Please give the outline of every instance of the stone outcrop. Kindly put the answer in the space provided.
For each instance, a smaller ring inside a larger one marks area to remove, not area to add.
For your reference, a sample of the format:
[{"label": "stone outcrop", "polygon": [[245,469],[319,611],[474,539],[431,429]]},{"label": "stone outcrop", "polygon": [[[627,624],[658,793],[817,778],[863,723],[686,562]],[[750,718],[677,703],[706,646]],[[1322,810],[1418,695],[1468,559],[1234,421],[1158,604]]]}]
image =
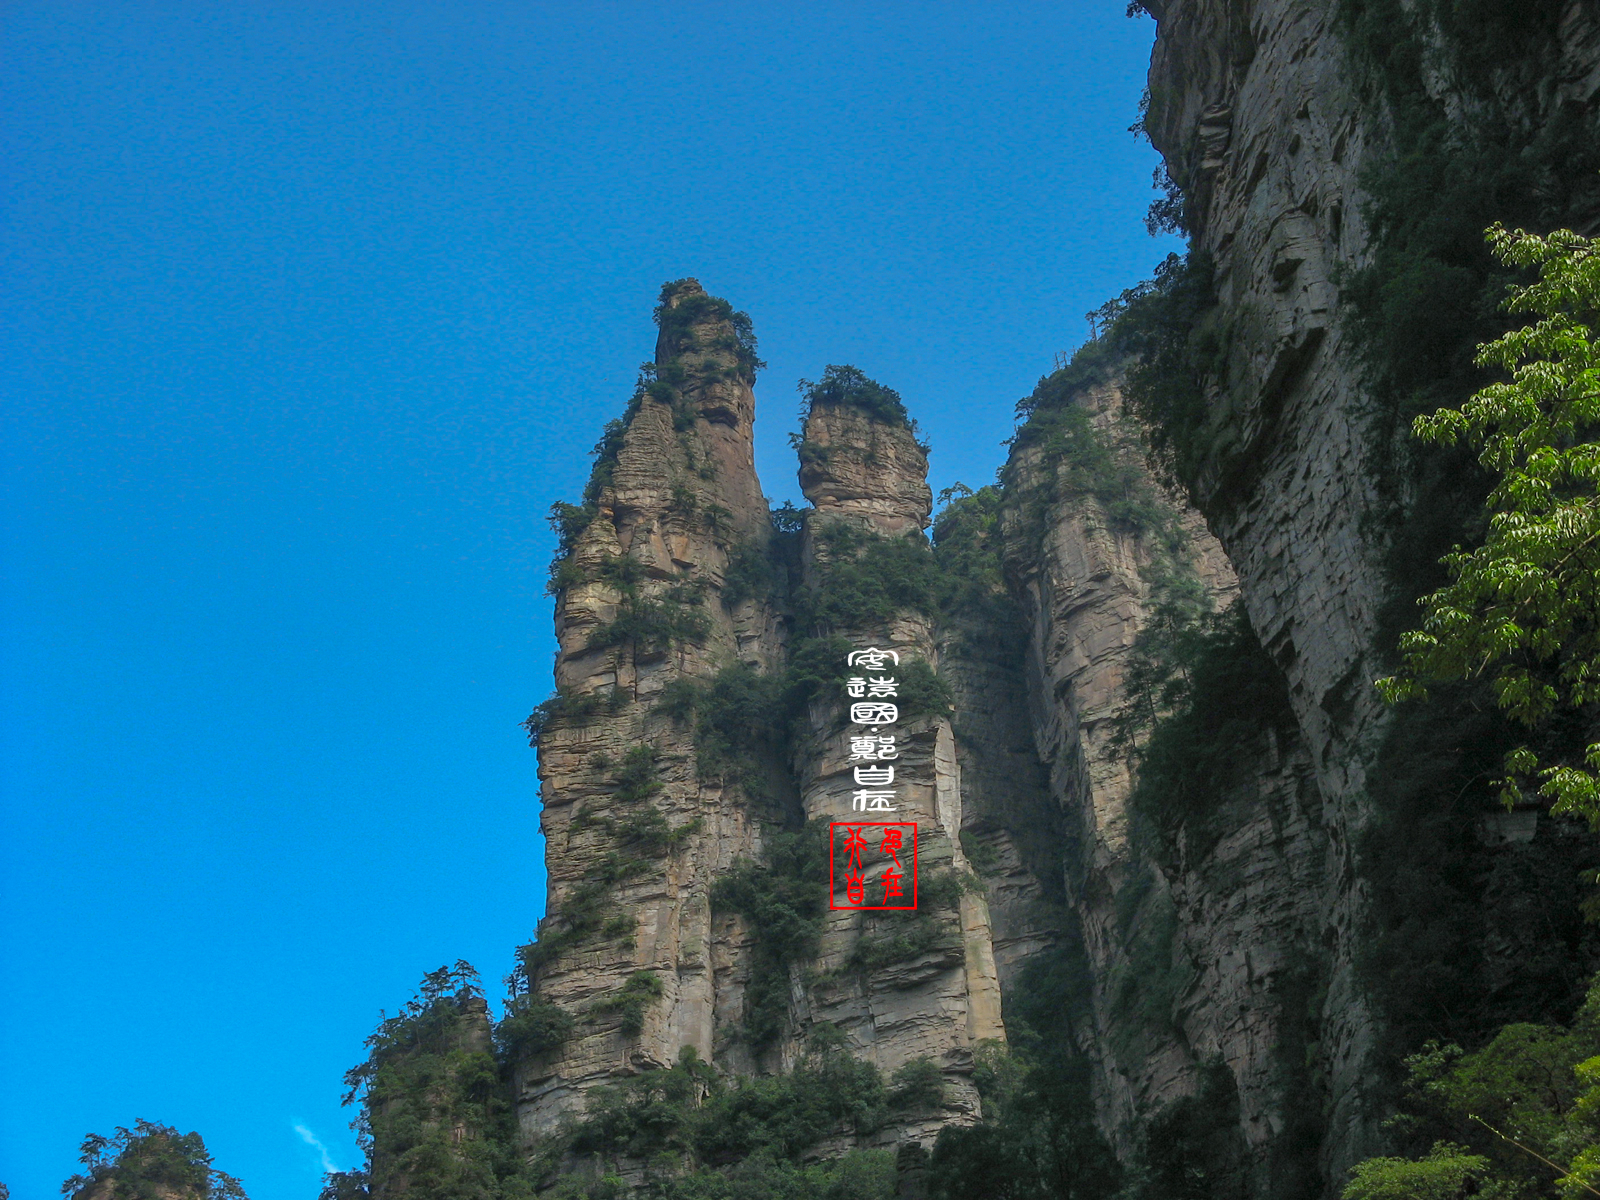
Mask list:
[{"label": "stone outcrop", "polygon": [[[1135,1151],[1141,1118],[1196,1087],[1204,1066],[1217,1060],[1229,1067],[1239,1096],[1243,1134],[1263,1188],[1282,1181],[1272,1143],[1307,1084],[1294,1058],[1306,1041],[1297,1005],[1317,983],[1307,955],[1323,931],[1327,842],[1308,755],[1292,733],[1238,746],[1226,804],[1168,845],[1154,828],[1137,828],[1130,807],[1133,759],[1118,726],[1138,698],[1127,683],[1131,654],[1159,599],[1154,586],[1167,539],[1117,520],[1098,497],[1066,482],[1070,463],[1024,442],[1013,454],[1008,481],[1006,570],[1029,626],[1028,660],[1037,746],[1067,825],[1061,844],[1068,913],[1081,938],[1091,1014],[1077,1038],[1093,1064],[1099,1121],[1126,1157]],[[1176,568],[1193,574],[1219,610],[1237,602],[1239,586],[1226,557],[1194,512],[1169,495],[1165,502],[1183,543]],[[1142,474],[1137,438],[1114,383],[1091,388],[1076,401],[1089,412],[1100,442]]]},{"label": "stone outcrop", "polygon": [[[735,748],[762,761],[763,795],[749,795],[725,768],[707,769],[697,748],[694,719],[666,700],[739,667],[769,678],[782,672],[795,617],[769,586],[731,590],[729,576],[758,562],[782,573],[751,455],[752,373],[737,315],[687,280],[663,292],[659,349],[623,424],[609,432],[584,506],[567,509],[566,551],[557,571],[558,691],[538,732],[550,885],[548,913],[523,960],[533,997],[574,1019],[562,1042],[521,1057],[516,1098],[524,1136],[536,1139],[580,1111],[591,1087],[676,1063],[686,1048],[731,1076],[790,1070],[818,1022],[839,1028],[850,1051],[890,1075],[919,1059],[934,1063],[946,1081],[943,1107],[901,1115],[870,1135],[875,1144],[930,1140],[945,1123],[976,1120],[980,1104],[970,1080],[975,1045],[1005,1036],[987,906],[961,850],[962,781],[951,719],[935,711],[904,720],[897,772],[904,817],[919,824],[921,879],[938,881],[916,914],[828,912],[815,961],[795,966],[785,1035],[774,1045],[752,1044],[744,1029],[754,933],[739,914],[713,910],[712,885],[738,865],[761,862],[765,829],[851,818],[852,769],[840,705],[820,697],[786,761],[777,732],[768,745]],[[810,501],[799,555],[797,585],[814,587],[833,557],[860,551],[829,549],[828,528],[847,526],[857,539],[923,539],[931,506],[926,457],[908,426],[878,421],[851,407],[818,405],[806,425],[802,482]],[[909,610],[833,633],[938,667],[937,640],[929,614]]]},{"label": "stone outcrop", "polygon": [[[1377,630],[1389,586],[1378,525],[1381,442],[1358,346],[1340,308],[1339,278],[1373,260],[1361,181],[1390,149],[1391,115],[1336,28],[1338,6],[1314,0],[1147,0],[1158,25],[1145,127],[1183,195],[1184,224],[1212,268],[1217,300],[1203,327],[1227,349],[1213,375],[1191,496],[1210,535],[1191,527],[1203,574],[1225,592],[1228,563],[1248,622],[1286,680],[1294,728],[1239,750],[1239,778],[1206,833],[1162,857],[1127,840],[1125,762],[1107,752],[1096,728],[1118,702],[1117,652],[1139,620],[1138,550],[1095,530],[1098,519],[1070,506],[1053,515],[1042,545],[1007,546],[1013,578],[1034,623],[1035,712],[1054,790],[1086,833],[1068,853],[1069,886],[1083,929],[1096,1001],[1097,1094],[1105,1127],[1126,1139],[1138,1115],[1197,1087],[1196,1063],[1219,1059],[1235,1080],[1256,1194],[1336,1192],[1346,1166],[1381,1146],[1383,1109],[1372,1096],[1383,1017],[1360,978],[1371,904],[1360,846],[1375,817],[1369,775],[1389,719],[1370,682],[1385,671]],[[1111,1007],[1122,964],[1116,915],[1131,907],[1136,888],[1148,889],[1135,914],[1172,906],[1172,962],[1183,968],[1171,1037],[1146,1037],[1123,1056],[1114,1047],[1137,1031]],[[1556,48],[1532,69],[1538,88],[1508,72],[1503,101],[1531,129],[1558,113],[1594,124],[1600,63],[1593,4],[1565,4]],[[1445,112],[1471,109],[1443,70],[1425,80]],[[1315,1160],[1296,1182],[1286,1155]],[[1052,469],[1021,455],[1024,473]]]},{"label": "stone outcrop", "polygon": [[[847,1032],[858,1053],[890,1073],[919,1058],[937,1063],[946,1078],[945,1111],[911,1125],[912,1137],[928,1141],[943,1123],[977,1118],[980,1103],[969,1078],[976,1044],[1004,1038],[999,982],[986,899],[969,881],[972,873],[961,846],[963,789],[951,718],[945,712],[909,713],[884,732],[896,732],[899,758],[894,762],[897,813],[853,818],[849,733],[839,702],[813,705],[808,738],[801,744],[797,769],[805,815],[816,821],[867,820],[916,822],[922,895],[916,920],[935,925],[925,947],[902,960],[851,969],[852,956],[866,943],[890,937],[908,922],[907,914],[831,911],[821,943],[820,965],[827,981],[808,989],[808,1017],[833,1022]],[[909,427],[874,419],[857,407],[813,404],[805,424],[803,445],[812,449],[799,474],[810,508],[806,528],[807,568],[817,587],[827,587],[826,567],[831,551],[828,534],[842,525],[881,539],[922,538],[933,500],[926,482],[927,459]],[[878,647],[898,654],[900,677],[915,663],[940,666],[931,615],[905,609],[886,622],[869,621],[835,630],[853,645]],[[934,890],[942,879],[948,894]]]},{"label": "stone outcrop", "polygon": [[[526,1060],[517,1071],[521,1122],[529,1134],[551,1129],[596,1082],[676,1062],[684,1046],[710,1060],[716,1051],[718,1022],[740,1001],[739,928],[713,922],[709,893],[714,879],[737,861],[760,857],[760,824],[749,806],[697,771],[692,732],[653,708],[672,681],[705,679],[734,662],[769,670],[782,647],[771,608],[758,599],[745,599],[731,610],[719,600],[730,561],[742,548],[760,554],[768,534],[768,517],[752,461],[753,371],[743,364],[731,313],[690,279],[663,292],[654,379],[643,381],[609,463],[601,458],[595,489],[565,560],[569,575],[557,602],[557,686],[569,700],[539,741],[550,894],[532,981],[540,998],[581,1019],[561,1049]],[[642,999],[642,1024],[632,1033],[622,1026]]]}]

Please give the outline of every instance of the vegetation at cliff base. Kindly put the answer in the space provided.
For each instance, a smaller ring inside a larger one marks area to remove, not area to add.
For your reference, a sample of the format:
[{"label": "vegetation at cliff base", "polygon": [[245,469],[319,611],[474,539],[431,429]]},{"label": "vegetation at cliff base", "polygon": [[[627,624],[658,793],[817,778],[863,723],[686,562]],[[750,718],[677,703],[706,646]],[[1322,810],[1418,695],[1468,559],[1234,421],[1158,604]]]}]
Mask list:
[{"label": "vegetation at cliff base", "polygon": [[624,1159],[644,1173],[639,1192],[669,1200],[891,1200],[896,1190],[896,1164],[893,1152],[857,1148],[837,1157],[812,1158],[810,1153],[828,1138],[871,1135],[896,1115],[937,1107],[944,1097],[937,1067],[921,1059],[905,1065],[888,1084],[876,1068],[846,1051],[842,1032],[825,1024],[813,1027],[803,1053],[790,1071],[770,1076],[729,1080],[686,1046],[675,1064],[592,1090],[583,1116],[561,1135],[537,1148],[532,1167],[546,1195],[600,1200],[630,1191],[620,1173]]},{"label": "vegetation at cliff base", "polygon": [[1502,1028],[1483,1047],[1468,1053],[1457,1045],[1431,1041],[1405,1060],[1406,1082],[1402,1111],[1390,1127],[1406,1148],[1416,1148],[1410,1156],[1379,1156],[1356,1165],[1344,1190],[1345,1200],[1406,1200],[1416,1196],[1514,1198],[1558,1195],[1565,1200],[1600,1194],[1600,981],[1598,977],[1570,1025],[1511,1024]]},{"label": "vegetation at cliff base", "polygon": [[215,1168],[200,1135],[140,1119],[132,1129],[119,1126],[111,1137],[90,1133],[81,1145],[79,1160],[85,1170],[66,1180],[61,1189],[64,1196],[125,1200],[248,1200],[239,1180]]},{"label": "vegetation at cliff base", "polygon": [[1088,1064],[1076,1048],[1072,1027],[1085,1016],[1087,999],[1078,948],[1068,943],[1034,956],[1007,997],[1008,1044],[983,1043],[976,1050],[973,1079],[983,1103],[983,1120],[969,1127],[951,1125],[941,1130],[926,1168],[930,1200],[962,1200],[978,1194],[1003,1200],[1111,1200],[1120,1195],[1125,1173],[1095,1125]]}]

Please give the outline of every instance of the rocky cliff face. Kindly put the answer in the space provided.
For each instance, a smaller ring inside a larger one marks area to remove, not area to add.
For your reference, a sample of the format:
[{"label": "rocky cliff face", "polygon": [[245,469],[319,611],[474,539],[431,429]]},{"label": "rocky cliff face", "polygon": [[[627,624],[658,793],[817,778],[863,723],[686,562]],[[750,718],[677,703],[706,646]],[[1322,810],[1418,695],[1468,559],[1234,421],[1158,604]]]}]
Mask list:
[{"label": "rocky cliff face", "polygon": [[[889,1076],[925,1059],[944,1077],[944,1105],[905,1113],[872,1133],[873,1142],[929,1141],[944,1123],[975,1120],[980,1106],[970,1080],[975,1044],[1005,1037],[987,907],[961,850],[962,786],[951,720],[938,703],[898,722],[897,811],[891,819],[917,823],[923,895],[916,914],[823,910],[815,954],[796,962],[789,952],[757,954],[746,914],[713,901],[716,880],[764,861],[764,832],[851,819],[854,780],[840,685],[812,697],[793,728],[777,722],[758,734],[747,711],[742,734],[708,759],[693,705],[712,703],[723,680],[783,690],[790,642],[802,635],[841,661],[810,666],[840,672],[843,647],[879,645],[933,678],[939,655],[930,614],[896,606],[824,629],[798,610],[827,586],[831,571],[891,542],[927,558],[924,534],[931,506],[926,457],[906,423],[876,419],[849,405],[817,404],[806,424],[802,484],[810,501],[796,562],[783,561],[751,462],[751,356],[741,357],[739,317],[688,280],[664,291],[658,351],[624,422],[609,431],[585,505],[566,511],[566,552],[557,572],[558,688],[538,731],[550,884],[549,912],[522,961],[533,999],[575,1021],[561,1040],[522,1057],[516,1070],[520,1124],[531,1139],[555,1130],[594,1086],[677,1063],[686,1049],[734,1078],[792,1069],[819,1023],[838,1029],[851,1052]],[[752,1034],[750,974],[778,959],[790,973],[779,1036]]]},{"label": "rocky cliff face", "polygon": [[518,1107],[527,1132],[548,1131],[596,1082],[676,1062],[684,1046],[709,1060],[718,1053],[718,1024],[740,1005],[741,932],[735,923],[714,924],[709,893],[718,873],[761,852],[761,828],[755,812],[717,779],[700,777],[691,732],[655,710],[664,689],[677,680],[706,679],[733,662],[769,670],[782,648],[771,607],[750,597],[731,607],[721,602],[728,566],[739,547],[762,553],[768,533],[766,506],[752,465],[753,371],[743,360],[731,311],[690,279],[664,290],[655,365],[641,385],[624,426],[611,431],[584,510],[574,513],[557,608],[557,695],[566,698],[539,742],[550,896],[530,973],[541,999],[583,1019],[560,1048],[523,1062],[518,1071]]},{"label": "rocky cliff face", "polygon": [[1225,1064],[1253,1184],[1264,1195],[1290,1184],[1298,1164],[1280,1162],[1274,1142],[1305,1099],[1303,1005],[1320,984],[1320,946],[1329,902],[1328,843],[1309,755],[1293,729],[1271,729],[1231,746],[1222,802],[1200,819],[1165,827],[1130,808],[1135,753],[1126,733],[1135,706],[1150,702],[1131,681],[1140,635],[1150,627],[1177,570],[1193,584],[1203,605],[1222,611],[1237,602],[1240,587],[1226,557],[1194,512],[1159,488],[1143,466],[1140,433],[1123,411],[1118,387],[1108,382],[1076,398],[1095,435],[1159,507],[1140,524],[1118,516],[1106,499],[1070,482],[1071,463],[1045,445],[1022,443],[1008,468],[1005,554],[1008,577],[1029,624],[1028,667],[1036,744],[1069,827],[1061,845],[1069,917],[1081,938],[1089,1010],[1077,1036],[1094,1067],[1098,1117],[1125,1157],[1135,1155],[1143,1122],[1162,1106],[1197,1088],[1208,1064]]},{"label": "rocky cliff face", "polygon": [[[1449,37],[1488,36],[1495,12],[1464,34],[1433,6],[1270,0],[1149,0],[1158,24],[1146,127],[1181,195],[1182,219],[1215,293],[1188,336],[1207,347],[1204,418],[1186,434],[1188,492],[1205,521],[1183,520],[1198,576],[1221,604],[1232,594],[1283,680],[1291,717],[1240,741],[1219,803],[1142,835],[1129,811],[1129,755],[1104,732],[1128,703],[1129,648],[1151,615],[1147,543],[1117,532],[1093,497],[1053,502],[1041,523],[1024,498],[1062,464],[1024,443],[1013,456],[1007,571],[1031,625],[1030,668],[1037,742],[1073,832],[1064,845],[1070,907],[1082,930],[1094,1014],[1081,1039],[1096,1061],[1095,1091],[1102,1122],[1129,1150],[1142,1123],[1176,1097],[1204,1088],[1209,1060],[1235,1097],[1250,1195],[1302,1195],[1337,1187],[1346,1166],[1381,1143],[1383,1055],[1393,1017],[1372,990],[1373,866],[1362,842],[1377,821],[1372,774],[1391,722],[1370,684],[1384,670],[1381,613],[1396,601],[1394,515],[1431,502],[1396,464],[1405,422],[1375,420],[1372,362],[1339,285],[1376,262],[1404,224],[1388,198],[1386,245],[1367,226],[1364,188],[1406,143],[1399,125],[1424,109],[1449,129],[1432,153],[1466,155],[1484,111],[1508,113],[1504,147],[1487,154],[1537,156],[1536,133],[1568,119],[1593,134],[1596,117],[1596,10],[1578,1],[1504,13],[1508,30],[1476,86],[1467,68],[1487,47],[1450,48]],[[1496,927],[1495,906],[1516,907],[1489,882],[1520,871],[1524,887],[1562,889],[1555,847],[1573,834],[1547,822],[1514,868],[1493,833],[1462,859],[1484,888],[1474,920]],[[1404,48],[1376,68],[1356,40],[1388,11],[1390,46],[1417,46],[1418,76],[1394,83]],[[1550,223],[1593,224],[1592,197],[1580,189]],[[1520,966],[1501,960],[1472,985],[1509,991]],[[1078,399],[1105,426],[1116,398],[1092,390]],[[1441,307],[1427,333],[1455,319]]]},{"label": "rocky cliff face", "polygon": [[[1372,1015],[1354,974],[1364,890],[1353,857],[1366,816],[1364,777],[1381,708],[1369,682],[1381,673],[1372,647],[1384,576],[1361,521],[1373,509],[1360,372],[1337,318],[1336,267],[1357,262],[1365,244],[1358,176],[1382,119],[1358,102],[1330,4],[1280,0],[1234,3],[1177,0],[1150,7],[1160,27],[1151,67],[1148,130],[1183,190],[1196,245],[1212,256],[1220,317],[1230,334],[1225,386],[1213,382],[1205,430],[1211,448],[1192,490],[1209,532],[1187,522],[1199,573],[1220,600],[1236,590],[1251,626],[1286,678],[1295,727],[1239,750],[1239,779],[1205,835],[1191,829],[1175,856],[1129,846],[1127,757],[1106,746],[1105,723],[1128,698],[1118,687],[1122,661],[1142,618],[1138,543],[1110,535],[1091,509],[1053,513],[1043,544],[1007,548],[1033,623],[1040,745],[1054,767],[1055,790],[1077,811],[1084,841],[1070,869],[1095,981],[1101,1108],[1109,1128],[1133,1130],[1137,1116],[1197,1086],[1197,1067],[1209,1058],[1226,1063],[1238,1090],[1241,1127],[1265,1195],[1276,1142],[1309,1106],[1328,1174],[1345,1165],[1369,1143],[1360,1085],[1371,1069]],[[1131,1012],[1135,959],[1150,963],[1149,925],[1172,924],[1156,953],[1162,970],[1177,973],[1155,1031]],[[1315,1000],[1311,1031],[1294,1007]],[[1051,467],[1025,457],[1024,473]],[[1309,1052],[1317,1095],[1303,1066]]]},{"label": "rocky cliff face", "polygon": [[[1182,434],[1181,489],[1158,481],[1146,461],[1177,435],[1129,415],[1120,364],[1057,373],[1050,413],[1018,436],[1001,490],[961,511],[995,518],[968,546],[939,600],[868,588],[850,571],[887,547],[921,552],[931,507],[924,450],[894,404],[812,401],[801,444],[802,524],[775,541],[750,456],[753,360],[735,313],[687,281],[664,293],[658,356],[623,424],[608,434],[586,504],[570,510],[558,605],[558,698],[546,707],[540,749],[551,882],[549,914],[524,962],[531,993],[575,1022],[570,1034],[523,1057],[516,1071],[522,1129],[535,1138],[578,1110],[593,1087],[675,1063],[686,1046],[730,1078],[781,1074],[802,1060],[811,1033],[831,1025],[852,1053],[890,1074],[926,1059],[944,1080],[944,1102],[823,1147],[930,1140],[942,1126],[980,1119],[973,1054],[1006,1036],[1005,1002],[1034,961],[1067,962],[1071,1035],[1087,1064],[1096,1122],[1128,1162],[1191,1153],[1162,1117],[1197,1097],[1216,1195],[1334,1195],[1350,1163],[1380,1147],[1399,1016],[1374,982],[1373,939],[1410,951],[1382,916],[1370,831],[1411,829],[1383,810],[1394,723],[1370,685],[1384,668],[1383,612],[1396,604],[1394,521],[1422,486],[1392,467],[1402,422],[1373,420],[1372,361],[1340,287],[1386,252],[1363,189],[1396,146],[1399,110],[1357,62],[1353,29],[1383,6],[1287,0],[1148,0],[1159,27],[1146,128],[1168,164],[1208,294],[1179,343],[1205,348],[1199,417]],[[930,901],[915,919],[826,909],[804,957],[781,956],[781,1034],[755,1038],[748,1016],[774,959],[745,912],[716,901],[715,880],[763,857],[778,832],[851,815],[850,747],[836,686],[796,683],[829,636],[932,667],[933,699],[903,715],[897,775],[904,819],[916,820]],[[1572,887],[1575,835],[1538,815],[1467,811],[1452,783],[1449,837],[1490,948],[1465,974],[1519,1020],[1532,958],[1563,959],[1548,978],[1579,979],[1578,933],[1538,941],[1526,918],[1541,891]],[[1538,50],[1548,85],[1531,100],[1490,79],[1528,130],[1562,112],[1593,124],[1600,55],[1592,5],[1571,0]],[[712,694],[735,669],[801,702],[779,725],[751,726],[713,754],[692,697]],[[1423,71],[1415,94],[1452,121],[1474,111],[1450,71]],[[727,753],[754,755],[760,771],[729,771]],[[1410,776],[1446,770],[1413,755]],[[860,613],[825,602],[848,593]]]}]

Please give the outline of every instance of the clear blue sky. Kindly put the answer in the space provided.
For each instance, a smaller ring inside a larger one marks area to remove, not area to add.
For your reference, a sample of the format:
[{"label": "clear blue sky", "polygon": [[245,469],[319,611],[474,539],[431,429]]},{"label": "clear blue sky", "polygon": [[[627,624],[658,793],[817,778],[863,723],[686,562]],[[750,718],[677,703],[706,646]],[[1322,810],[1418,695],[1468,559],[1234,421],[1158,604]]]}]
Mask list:
[{"label": "clear blue sky", "polygon": [[1017,399],[1087,332],[1083,313],[1144,276],[1170,247],[1143,232],[1154,152],[1130,135],[1154,28],[1111,0],[1046,3],[500,3],[12,0],[0,14],[4,451],[3,829],[0,833],[0,1174],[17,1200],[54,1196],[84,1134],[147,1118],[197,1130],[256,1200],[312,1200],[323,1168],[301,1125],[343,1169],[358,1163],[339,1082],[383,1008],[395,1009],[424,971],[462,956],[497,985],[544,906],[534,761],[516,724],[551,688],[548,506],[579,493],[601,424],[620,411],[655,337],[648,315],[660,282],[690,274],[752,314],[768,369],[759,383],[758,462],[773,499],[796,498],[789,449],[797,378],[848,362],[900,390],[933,442],[933,486],[992,479]]}]

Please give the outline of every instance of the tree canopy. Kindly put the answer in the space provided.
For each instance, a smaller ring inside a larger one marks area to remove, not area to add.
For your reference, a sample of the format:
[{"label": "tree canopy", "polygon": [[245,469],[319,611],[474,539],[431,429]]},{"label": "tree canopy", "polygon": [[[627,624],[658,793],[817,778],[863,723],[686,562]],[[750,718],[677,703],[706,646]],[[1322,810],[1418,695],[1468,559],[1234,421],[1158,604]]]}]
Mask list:
[{"label": "tree canopy", "polygon": [[1510,377],[1487,385],[1458,408],[1445,407],[1415,420],[1414,433],[1431,443],[1470,445],[1495,481],[1486,502],[1490,512],[1487,538],[1476,550],[1458,547],[1443,559],[1451,582],[1421,599],[1422,625],[1401,638],[1402,668],[1377,686],[1389,701],[1424,696],[1430,683],[1486,678],[1501,709],[1532,733],[1559,719],[1575,720],[1585,746],[1576,754],[1549,755],[1524,744],[1507,754],[1501,796],[1511,802],[1531,779],[1555,812],[1584,817],[1600,829],[1600,741],[1595,741],[1594,709],[1600,693],[1600,445],[1600,256],[1594,241],[1563,229],[1543,237],[1495,224],[1487,233],[1494,254],[1510,266],[1538,271],[1535,283],[1513,287],[1507,309],[1535,316],[1533,323],[1479,346],[1478,364],[1503,370]]}]

